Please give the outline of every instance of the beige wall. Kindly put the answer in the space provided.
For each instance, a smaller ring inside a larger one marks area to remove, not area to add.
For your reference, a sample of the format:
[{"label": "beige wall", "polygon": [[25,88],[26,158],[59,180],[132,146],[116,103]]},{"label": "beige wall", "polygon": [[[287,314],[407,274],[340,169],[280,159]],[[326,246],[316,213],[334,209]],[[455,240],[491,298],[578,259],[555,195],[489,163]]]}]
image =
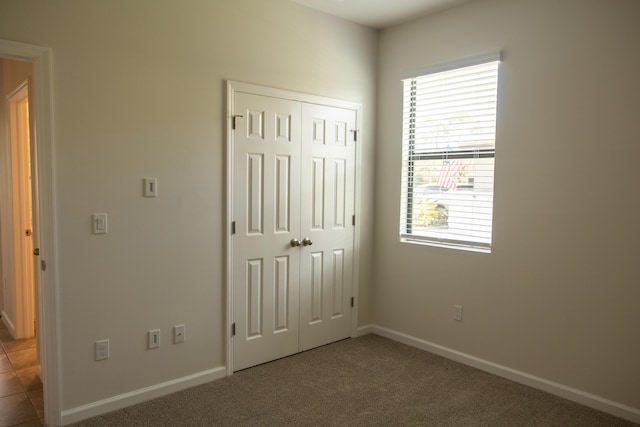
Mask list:
[{"label": "beige wall", "polygon": [[[374,322],[379,325],[626,405],[640,409],[640,341],[638,337],[640,289],[639,249],[640,229],[637,161],[640,157],[640,48],[640,2],[633,0],[481,0],[402,26],[381,32],[379,57],[376,195]],[[401,132],[401,76],[405,71],[502,49],[504,56],[500,71],[493,239],[491,255],[398,243]],[[452,321],[452,305],[464,305],[464,322]]]},{"label": "beige wall", "polygon": [[[66,409],[225,365],[225,278],[225,78],[363,103],[364,148],[361,274],[360,323],[371,322],[370,306],[375,72],[377,33],[282,0],[188,0],[129,0],[0,1],[0,38],[51,47],[53,51],[53,75],[57,220],[62,356],[62,405]],[[96,212],[108,213],[109,235],[91,236],[90,215]],[[94,340],[111,339],[111,359],[94,363]],[[158,177],[158,199],[141,198],[142,177]],[[163,347],[153,351],[146,350],[146,331],[161,328]],[[171,345],[171,326],[186,323],[187,343]]]},{"label": "beige wall", "polygon": [[9,124],[9,108],[7,97],[32,75],[32,66],[29,62],[0,58],[0,160],[1,164],[0,181],[0,281],[2,288],[0,295],[0,311],[3,315],[5,323],[16,327],[17,315],[16,298],[17,287],[15,275],[14,256],[12,195],[11,178],[11,153],[8,130]]}]

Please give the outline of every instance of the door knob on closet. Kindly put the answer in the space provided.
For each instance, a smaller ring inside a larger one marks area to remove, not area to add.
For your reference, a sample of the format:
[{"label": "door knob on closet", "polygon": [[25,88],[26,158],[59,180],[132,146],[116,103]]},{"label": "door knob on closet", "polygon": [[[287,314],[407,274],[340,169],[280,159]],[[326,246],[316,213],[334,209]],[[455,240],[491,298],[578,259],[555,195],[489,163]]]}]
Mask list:
[{"label": "door knob on closet", "polygon": [[304,238],[302,242],[302,245],[305,246],[309,246],[313,244],[312,240],[308,239],[309,238]]},{"label": "door knob on closet", "polygon": [[291,247],[298,247],[302,245],[298,239],[292,239],[290,243]]}]

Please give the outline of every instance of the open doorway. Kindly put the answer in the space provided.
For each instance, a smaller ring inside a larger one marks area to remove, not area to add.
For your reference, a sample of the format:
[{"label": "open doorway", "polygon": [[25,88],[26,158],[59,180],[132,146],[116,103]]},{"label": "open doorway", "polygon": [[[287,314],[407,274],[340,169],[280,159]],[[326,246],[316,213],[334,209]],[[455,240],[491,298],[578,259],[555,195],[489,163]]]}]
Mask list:
[{"label": "open doorway", "polygon": [[[30,110],[31,139],[32,189],[34,195],[32,203],[33,241],[34,248],[39,250],[34,255],[34,273],[36,320],[36,330],[38,369],[43,386],[44,414],[44,424],[54,427],[62,424],[62,389],[60,379],[60,324],[58,304],[57,261],[56,253],[54,183],[53,165],[52,98],[52,55],[51,48],[0,39],[0,59],[17,60],[23,62],[29,62],[32,66],[33,85],[29,104]],[[4,76],[0,76],[0,106],[5,109],[4,86]],[[7,139],[5,120],[0,119],[0,142]],[[6,192],[3,188],[0,192],[0,206],[3,210],[11,204],[3,198]],[[8,158],[3,154],[0,158],[0,178],[5,171],[4,160]],[[21,400],[23,404],[33,405],[30,401]],[[10,402],[8,407],[14,407],[16,402]],[[0,179],[0,186],[7,182]]]},{"label": "open doorway", "polygon": [[35,136],[33,123],[31,82],[33,73],[32,62],[14,59],[0,58],[0,92],[2,96],[0,107],[0,150],[2,161],[2,172],[0,176],[0,269],[1,286],[0,299],[0,344],[2,348],[0,355],[4,379],[11,381],[15,386],[6,389],[0,399],[10,399],[13,404],[1,406],[19,408],[15,413],[2,414],[4,418],[19,422],[44,420],[44,404],[42,383],[40,379],[40,339],[37,335],[38,327],[38,310],[39,288],[38,275],[34,273],[36,266],[33,254],[37,247],[37,232],[34,228],[34,206],[37,206],[37,182],[33,178],[32,151]]}]

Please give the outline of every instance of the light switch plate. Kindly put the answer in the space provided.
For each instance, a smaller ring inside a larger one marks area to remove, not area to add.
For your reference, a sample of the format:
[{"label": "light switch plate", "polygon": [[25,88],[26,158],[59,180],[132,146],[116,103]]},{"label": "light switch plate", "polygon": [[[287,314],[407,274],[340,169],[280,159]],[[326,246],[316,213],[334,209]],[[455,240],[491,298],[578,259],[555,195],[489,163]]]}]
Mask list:
[{"label": "light switch plate", "polygon": [[462,321],[463,311],[463,307],[460,305],[454,305],[453,308],[453,316],[454,320],[458,321]]},{"label": "light switch plate", "polygon": [[148,177],[143,179],[144,185],[144,196],[147,197],[157,197],[157,179]]},{"label": "light switch plate", "polygon": [[151,349],[159,348],[160,346],[160,332],[159,328],[154,330],[150,330],[148,333],[148,348]]},{"label": "light switch plate", "polygon": [[107,234],[107,213],[97,213],[92,215],[92,230],[93,234]]}]

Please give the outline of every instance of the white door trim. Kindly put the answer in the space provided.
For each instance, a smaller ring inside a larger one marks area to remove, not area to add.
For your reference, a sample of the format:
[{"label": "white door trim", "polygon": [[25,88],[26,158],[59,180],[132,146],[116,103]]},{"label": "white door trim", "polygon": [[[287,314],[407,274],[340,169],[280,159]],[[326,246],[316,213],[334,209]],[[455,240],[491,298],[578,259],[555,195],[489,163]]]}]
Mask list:
[{"label": "white door trim", "polygon": [[40,260],[45,261],[47,267],[45,271],[41,271],[41,305],[35,309],[39,311],[40,326],[39,337],[42,350],[41,371],[44,387],[45,423],[50,426],[58,426],[61,422],[61,400],[59,322],[59,314],[55,218],[55,201],[52,105],[52,61],[50,48],[4,40],[0,40],[0,57],[30,61],[33,65],[33,89],[35,102],[36,158],[31,160],[36,162],[37,172],[37,184],[39,200],[38,212],[40,251]]},{"label": "white door trim", "polygon": [[227,111],[226,115],[227,163],[227,224],[226,245],[227,269],[226,273],[227,287],[227,319],[226,323],[227,367],[227,375],[233,375],[233,350],[231,328],[233,321],[233,253],[232,222],[234,217],[233,206],[233,128],[234,96],[236,92],[241,92],[301,102],[355,110],[357,135],[355,167],[355,201],[356,223],[354,233],[353,274],[352,294],[357,300],[352,312],[351,336],[356,337],[358,333],[357,329],[359,284],[359,260],[360,222],[359,218],[361,203],[361,169],[360,165],[362,146],[361,124],[362,116],[362,107],[358,103],[292,91],[227,80]]}]

